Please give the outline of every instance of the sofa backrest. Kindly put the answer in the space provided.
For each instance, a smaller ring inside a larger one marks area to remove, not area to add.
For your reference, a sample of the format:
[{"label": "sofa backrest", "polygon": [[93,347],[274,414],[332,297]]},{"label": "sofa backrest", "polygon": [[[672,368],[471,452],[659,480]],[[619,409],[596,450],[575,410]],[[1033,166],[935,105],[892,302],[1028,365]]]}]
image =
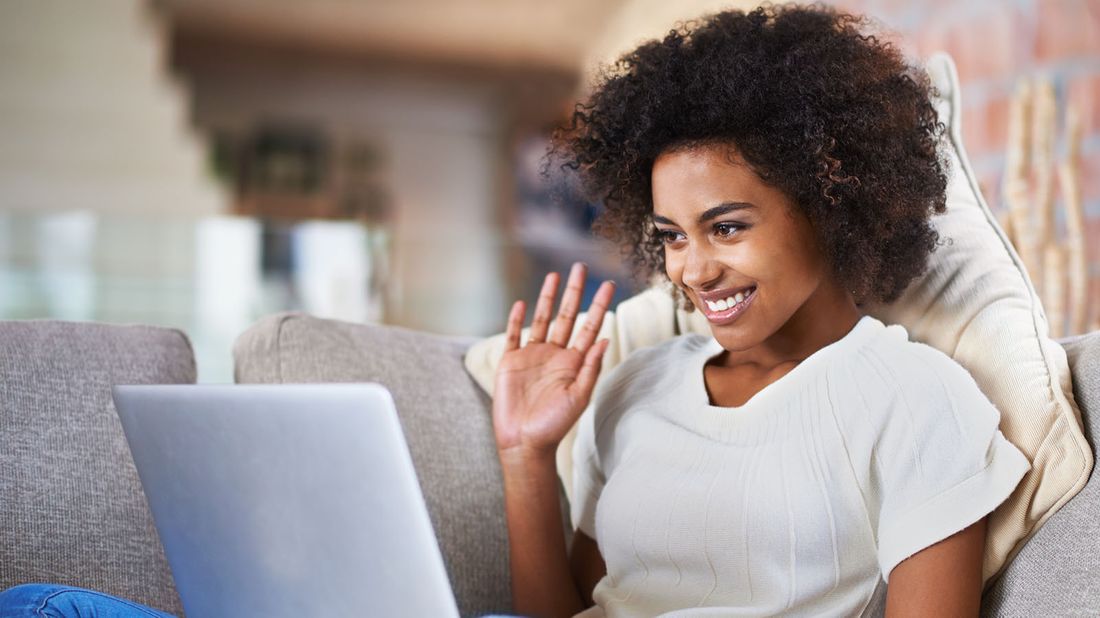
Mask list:
[{"label": "sofa backrest", "polygon": [[377,382],[386,386],[392,393],[461,615],[507,613],[511,606],[508,549],[500,467],[495,448],[488,397],[466,372],[461,359],[471,340],[445,337],[401,329],[325,320],[291,312],[262,319],[239,337],[234,347],[235,375],[237,383]]},{"label": "sofa backrest", "polygon": [[114,384],[195,383],[196,371],[192,348],[183,332],[165,328],[34,320],[30,321],[0,321],[0,471],[0,589],[29,582],[51,582],[97,589],[182,616],[181,606],[110,393]]}]

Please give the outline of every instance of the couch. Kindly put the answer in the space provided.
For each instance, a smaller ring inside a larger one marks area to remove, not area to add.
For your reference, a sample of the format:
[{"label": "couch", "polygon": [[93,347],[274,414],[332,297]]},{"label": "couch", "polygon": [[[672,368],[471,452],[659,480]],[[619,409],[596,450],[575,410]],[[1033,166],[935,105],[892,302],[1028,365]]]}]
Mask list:
[{"label": "couch", "polygon": [[[181,615],[182,611],[109,395],[112,383],[190,383],[195,381],[194,357],[184,333],[173,329],[43,321],[0,322],[0,569],[0,588],[32,581],[51,581],[99,589]],[[510,611],[508,548],[499,465],[493,441],[489,399],[465,371],[462,358],[472,339],[440,336],[397,328],[320,319],[299,313],[285,313],[263,318],[239,337],[233,351],[237,383],[380,382],[392,391],[461,613],[468,616]],[[987,616],[1025,616],[1100,615],[1100,483],[1091,478],[1085,489],[1060,509],[1035,535],[984,596],[983,614]],[[1062,341],[1073,371],[1075,397],[1082,410],[1090,445],[1098,427],[1100,406],[1100,331]],[[567,509],[563,508],[563,534],[569,534]]]}]

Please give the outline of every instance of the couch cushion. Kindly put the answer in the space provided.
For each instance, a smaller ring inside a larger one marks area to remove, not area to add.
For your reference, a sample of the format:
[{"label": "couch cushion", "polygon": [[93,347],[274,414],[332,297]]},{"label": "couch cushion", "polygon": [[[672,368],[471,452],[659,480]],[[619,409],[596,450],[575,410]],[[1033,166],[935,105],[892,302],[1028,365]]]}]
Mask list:
[{"label": "couch cushion", "polygon": [[1046,316],[1023,264],[982,197],[961,139],[961,100],[957,72],[949,56],[941,53],[930,58],[927,68],[942,96],[935,101],[942,120],[948,125],[953,173],[948,188],[948,212],[933,219],[944,244],[937,248],[929,272],[909,287],[895,303],[866,310],[883,321],[904,324],[914,338],[945,352],[966,368],[1001,413],[1000,429],[1026,455],[1033,466],[1006,501],[990,514],[983,574],[988,583],[1044,523],[1083,488],[1095,463],[1092,451],[1083,434],[1081,415],[1073,396],[1070,371],[1065,350],[1050,336]]},{"label": "couch cushion", "polygon": [[86,587],[121,596],[170,612],[181,613],[181,606],[111,397],[110,386],[118,384],[194,383],[197,374],[190,344],[182,332],[165,328],[48,321],[0,321],[0,479],[0,589],[27,582],[51,582]]},{"label": "couch cushion", "polygon": [[500,467],[496,454],[488,398],[463,370],[462,355],[471,340],[430,335],[396,328],[365,325],[320,319],[301,314],[280,314],[263,319],[239,337],[234,347],[235,373],[237,383],[379,382],[389,388],[393,396],[460,610],[463,615],[509,612],[511,603],[507,536]]}]

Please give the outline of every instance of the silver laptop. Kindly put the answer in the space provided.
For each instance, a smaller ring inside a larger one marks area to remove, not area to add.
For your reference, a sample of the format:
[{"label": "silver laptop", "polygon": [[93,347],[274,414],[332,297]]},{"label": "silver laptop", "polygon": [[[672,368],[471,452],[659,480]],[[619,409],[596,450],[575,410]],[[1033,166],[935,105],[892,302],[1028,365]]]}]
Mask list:
[{"label": "silver laptop", "polygon": [[390,393],[377,384],[313,384],[309,385],[225,385],[115,386],[114,400],[186,613],[197,618],[228,616],[326,616],[445,617],[459,614]]}]

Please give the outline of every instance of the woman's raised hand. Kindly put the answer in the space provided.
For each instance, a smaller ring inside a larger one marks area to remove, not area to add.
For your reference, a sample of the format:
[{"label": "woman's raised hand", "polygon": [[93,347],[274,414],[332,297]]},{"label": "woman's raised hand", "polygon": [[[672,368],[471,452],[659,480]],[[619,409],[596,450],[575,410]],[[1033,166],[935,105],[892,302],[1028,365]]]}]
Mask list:
[{"label": "woman's raised hand", "polygon": [[519,346],[525,313],[524,301],[514,302],[508,319],[505,350],[497,370],[493,403],[493,419],[498,451],[552,457],[561,441],[588,404],[609,340],[596,338],[614,292],[614,283],[604,281],[594,296],[584,324],[570,346],[569,342],[578,313],[587,270],[584,264],[576,263],[571,269],[557,316],[550,322],[560,277],[555,271],[545,277],[536,306],[526,345]]}]

